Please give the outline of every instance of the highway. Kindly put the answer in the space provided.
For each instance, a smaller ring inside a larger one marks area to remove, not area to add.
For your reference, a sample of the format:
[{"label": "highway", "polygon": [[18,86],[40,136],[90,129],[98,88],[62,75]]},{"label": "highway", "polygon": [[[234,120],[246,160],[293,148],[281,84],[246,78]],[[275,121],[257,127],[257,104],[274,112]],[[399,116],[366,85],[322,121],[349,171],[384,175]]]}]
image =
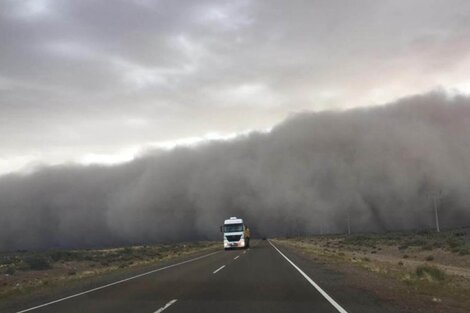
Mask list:
[{"label": "highway", "polygon": [[252,247],[247,250],[216,251],[156,268],[152,270],[59,298],[45,300],[41,303],[17,308],[11,313],[36,312],[105,312],[140,312],[144,313],[213,312],[314,312],[322,313],[381,312],[401,312],[389,304],[384,304],[366,292],[348,287],[341,275],[325,268],[301,255],[277,246],[269,240],[260,240],[252,242]]}]

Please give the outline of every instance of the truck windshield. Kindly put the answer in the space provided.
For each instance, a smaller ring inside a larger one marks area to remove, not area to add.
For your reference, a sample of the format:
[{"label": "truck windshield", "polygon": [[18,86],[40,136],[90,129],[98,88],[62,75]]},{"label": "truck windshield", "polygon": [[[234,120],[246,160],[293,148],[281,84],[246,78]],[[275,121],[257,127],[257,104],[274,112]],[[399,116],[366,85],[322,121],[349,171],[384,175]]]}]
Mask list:
[{"label": "truck windshield", "polygon": [[243,231],[243,224],[230,224],[228,225],[224,225],[223,227],[223,231],[226,232],[239,232]]}]

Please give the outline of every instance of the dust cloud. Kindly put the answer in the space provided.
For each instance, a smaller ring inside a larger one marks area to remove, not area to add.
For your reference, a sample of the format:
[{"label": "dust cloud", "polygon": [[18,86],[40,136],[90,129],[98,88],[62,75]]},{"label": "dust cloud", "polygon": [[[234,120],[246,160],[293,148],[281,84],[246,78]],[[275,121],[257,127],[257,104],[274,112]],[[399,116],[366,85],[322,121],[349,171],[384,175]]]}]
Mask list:
[{"label": "dust cloud", "polygon": [[41,168],[29,174],[14,174],[0,177],[0,250],[70,247],[87,247],[141,243],[219,239],[218,227],[228,216],[240,216],[246,219],[255,234],[266,236],[346,232],[348,216],[352,232],[381,231],[432,228],[434,222],[433,199],[437,201],[442,228],[470,225],[470,98],[437,92],[402,99],[384,106],[343,111],[307,112],[293,115],[267,133],[254,132],[229,141],[209,142],[192,147],[181,147],[168,151],[150,151],[131,162],[112,167],[68,165]]}]

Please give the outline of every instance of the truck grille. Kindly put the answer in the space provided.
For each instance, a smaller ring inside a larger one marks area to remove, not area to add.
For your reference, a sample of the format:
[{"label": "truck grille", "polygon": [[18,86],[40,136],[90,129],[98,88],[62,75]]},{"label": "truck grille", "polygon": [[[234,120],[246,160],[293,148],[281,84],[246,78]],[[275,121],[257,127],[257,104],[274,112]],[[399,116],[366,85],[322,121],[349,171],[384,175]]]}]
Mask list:
[{"label": "truck grille", "polygon": [[226,240],[231,241],[239,241],[241,237],[241,235],[229,235],[225,237],[228,239]]}]

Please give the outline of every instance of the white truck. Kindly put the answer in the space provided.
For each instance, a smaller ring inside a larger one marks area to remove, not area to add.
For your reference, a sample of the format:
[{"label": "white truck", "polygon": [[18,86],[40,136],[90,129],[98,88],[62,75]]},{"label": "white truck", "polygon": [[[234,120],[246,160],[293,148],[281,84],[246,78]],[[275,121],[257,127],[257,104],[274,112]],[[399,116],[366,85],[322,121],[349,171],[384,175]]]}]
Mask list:
[{"label": "white truck", "polygon": [[244,224],[243,219],[235,217],[231,217],[225,220],[223,226],[221,226],[221,231],[224,235],[224,249],[239,248],[248,248],[250,244],[250,231],[248,227]]}]

